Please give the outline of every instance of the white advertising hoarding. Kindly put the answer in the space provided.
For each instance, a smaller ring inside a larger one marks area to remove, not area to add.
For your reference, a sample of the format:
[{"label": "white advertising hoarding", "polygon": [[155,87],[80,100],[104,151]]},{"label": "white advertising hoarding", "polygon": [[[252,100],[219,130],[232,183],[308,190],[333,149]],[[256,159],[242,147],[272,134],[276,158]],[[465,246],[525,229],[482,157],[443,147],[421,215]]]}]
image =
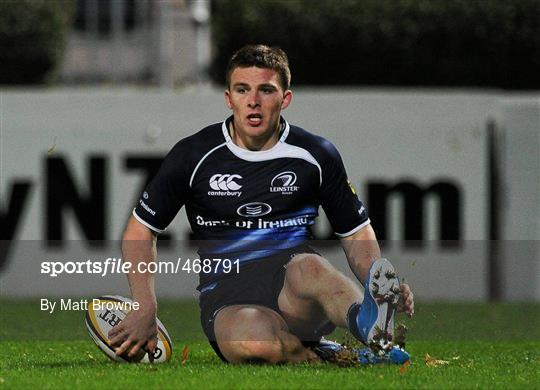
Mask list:
[{"label": "white advertising hoarding", "polygon": [[[39,275],[42,261],[90,256],[97,258],[121,257],[118,240],[143,185],[164,155],[176,142],[209,124],[221,121],[229,115],[220,90],[186,91],[177,93],[147,90],[61,90],[45,91],[1,91],[1,212],[3,223],[4,254],[0,271],[0,294],[17,296],[64,295],[85,295],[127,291],[127,282],[119,275],[111,282],[81,275],[52,279]],[[327,138],[340,150],[350,179],[367,206],[379,237],[385,239],[385,254],[396,263],[402,274],[413,286],[421,299],[488,299],[489,260],[486,256],[489,236],[487,204],[489,200],[487,124],[490,119],[503,126],[509,119],[519,128],[498,94],[448,91],[419,91],[321,90],[301,89],[295,92],[292,105],[283,113],[288,121]],[[175,275],[160,275],[157,284],[158,294],[165,296],[192,296],[197,278],[180,273]],[[185,241],[190,235],[182,210],[169,229],[170,239]],[[331,247],[325,255],[341,269],[347,270],[342,251]],[[328,238],[328,226],[323,220],[314,230],[318,239]],[[160,252],[169,257],[175,254],[173,249]],[[517,297],[528,298],[531,293],[519,292]],[[539,148],[529,145],[532,153]]]}]

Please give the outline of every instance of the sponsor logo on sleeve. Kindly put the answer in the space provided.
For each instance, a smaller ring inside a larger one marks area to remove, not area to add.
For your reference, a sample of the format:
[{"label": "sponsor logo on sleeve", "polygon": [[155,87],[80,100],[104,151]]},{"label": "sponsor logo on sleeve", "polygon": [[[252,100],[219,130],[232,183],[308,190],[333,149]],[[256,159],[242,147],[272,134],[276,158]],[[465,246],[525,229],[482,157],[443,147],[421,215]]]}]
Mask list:
[{"label": "sponsor logo on sleeve", "polygon": [[144,210],[145,210],[153,216],[157,215],[156,214],[156,211],[152,209],[149,205],[144,202],[144,200],[148,200],[149,196],[150,195],[146,192],[148,191],[144,191],[142,195],[142,198],[144,199],[139,199],[139,203]]},{"label": "sponsor logo on sleeve", "polygon": [[144,210],[145,210],[153,216],[157,215],[156,214],[156,211],[155,211],[148,206],[142,199],[139,199],[139,203]]},{"label": "sponsor logo on sleeve", "polygon": [[270,192],[280,193],[284,195],[288,195],[299,190],[299,186],[295,186],[296,180],[297,182],[297,177],[295,173],[291,171],[286,171],[280,173],[273,178],[271,182],[270,188]]},{"label": "sponsor logo on sleeve", "polygon": [[208,191],[208,195],[213,196],[235,196],[240,197],[243,192],[237,191],[243,187],[239,184],[235,181],[243,179],[241,175],[235,174],[214,174],[209,180],[209,185],[212,191]]}]

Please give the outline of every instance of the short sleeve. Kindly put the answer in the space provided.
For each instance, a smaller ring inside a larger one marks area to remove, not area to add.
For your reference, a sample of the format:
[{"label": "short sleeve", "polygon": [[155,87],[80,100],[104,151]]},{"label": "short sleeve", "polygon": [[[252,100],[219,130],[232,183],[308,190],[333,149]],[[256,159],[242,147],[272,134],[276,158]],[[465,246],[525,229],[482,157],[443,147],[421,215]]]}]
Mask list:
[{"label": "short sleeve", "polygon": [[325,146],[325,155],[321,165],[322,175],[322,181],[320,191],[320,198],[321,204],[334,230],[335,234],[339,237],[345,237],[354,233],[370,223],[367,211],[360,199],[359,199],[353,186],[348,179],[342,159],[338,151],[330,142],[326,141]]},{"label": "short sleeve", "polygon": [[166,229],[184,204],[189,193],[189,177],[187,177],[188,165],[186,158],[187,153],[183,153],[183,145],[180,141],[167,155],[156,175],[150,182],[141,195],[133,212],[134,217],[140,222],[155,232],[160,233]]}]

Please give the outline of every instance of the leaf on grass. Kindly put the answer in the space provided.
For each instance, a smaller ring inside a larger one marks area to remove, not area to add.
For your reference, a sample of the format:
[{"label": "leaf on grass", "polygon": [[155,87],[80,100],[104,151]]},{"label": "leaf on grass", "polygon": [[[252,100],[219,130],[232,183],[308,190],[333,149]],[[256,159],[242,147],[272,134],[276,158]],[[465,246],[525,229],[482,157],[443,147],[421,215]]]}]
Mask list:
[{"label": "leaf on grass", "polygon": [[4,383],[5,382],[4,378],[0,378],[0,384]]},{"label": "leaf on grass", "polygon": [[427,353],[426,352],[425,358],[425,362],[426,366],[431,367],[438,367],[440,366],[449,364],[449,361],[443,360],[439,360],[434,358]]},{"label": "leaf on grass", "polygon": [[451,360],[459,360],[460,358],[460,356],[456,356],[451,358],[453,359]]},{"label": "leaf on grass", "polygon": [[182,353],[182,359],[181,363],[184,364],[186,363],[189,353],[189,348],[186,344],[186,346],[184,346]]},{"label": "leaf on grass", "polygon": [[89,358],[93,361],[97,360],[96,359],[94,356],[89,353],[87,353],[88,358]]},{"label": "leaf on grass", "polygon": [[399,370],[400,374],[406,374],[408,370],[408,368],[410,364],[410,360],[407,360],[400,368]]}]

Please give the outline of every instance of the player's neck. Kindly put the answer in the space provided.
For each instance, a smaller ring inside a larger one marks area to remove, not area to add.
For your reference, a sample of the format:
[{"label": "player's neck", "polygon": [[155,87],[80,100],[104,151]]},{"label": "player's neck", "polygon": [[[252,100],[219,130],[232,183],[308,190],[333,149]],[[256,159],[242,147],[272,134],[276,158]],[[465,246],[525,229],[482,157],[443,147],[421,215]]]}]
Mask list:
[{"label": "player's neck", "polygon": [[252,151],[262,151],[267,150],[273,147],[279,140],[280,135],[281,123],[278,123],[276,130],[268,135],[262,135],[258,137],[251,137],[236,131],[235,132],[234,121],[231,121],[229,125],[229,133],[233,142],[238,146],[244,149]]}]

